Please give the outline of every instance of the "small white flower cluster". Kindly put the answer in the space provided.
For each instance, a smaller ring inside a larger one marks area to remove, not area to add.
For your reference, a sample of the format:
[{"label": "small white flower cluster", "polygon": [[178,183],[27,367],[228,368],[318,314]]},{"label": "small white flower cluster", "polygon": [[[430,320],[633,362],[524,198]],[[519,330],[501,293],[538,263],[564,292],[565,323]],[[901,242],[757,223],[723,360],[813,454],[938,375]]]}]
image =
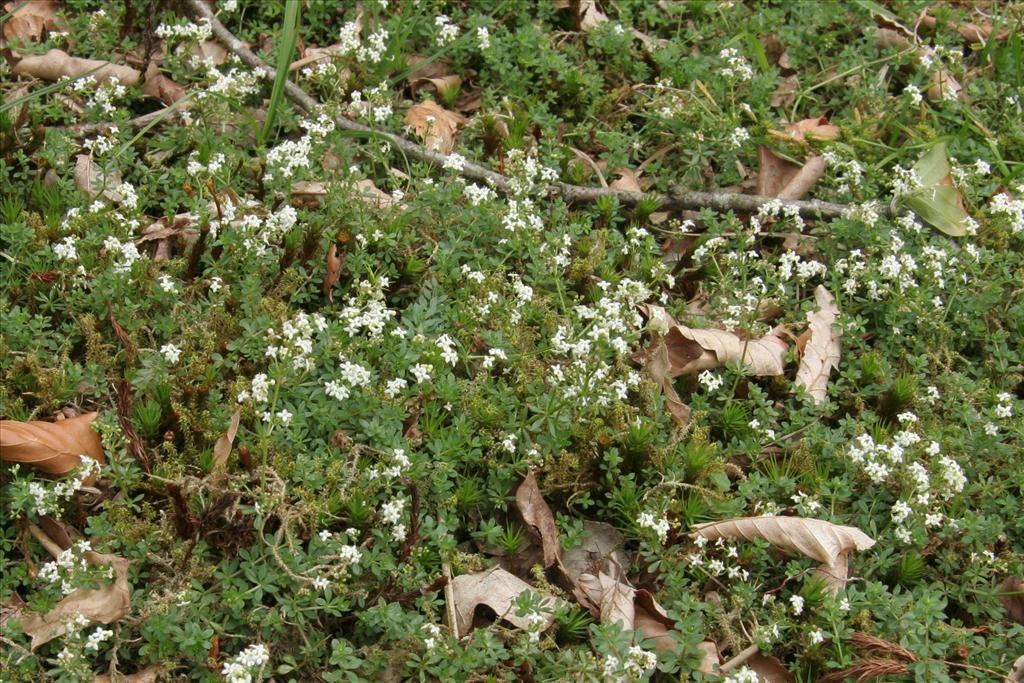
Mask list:
[{"label": "small white flower cluster", "polygon": [[538,609],[530,609],[524,616],[527,621],[527,631],[530,642],[535,643],[539,641],[543,632],[549,625],[549,616],[545,611]]},{"label": "small white flower cluster", "polygon": [[[987,208],[989,214],[1004,216],[1009,222],[1012,233],[1016,235],[1024,235],[1024,199],[1012,199],[1009,193],[1001,192],[992,198]],[[1018,196],[1024,196],[1024,184],[1020,184],[1015,187]]]},{"label": "small white flower cluster", "polygon": [[388,277],[380,277],[375,286],[371,281],[363,280],[356,285],[357,294],[349,298],[339,315],[341,321],[345,326],[345,333],[352,337],[365,333],[371,341],[381,339],[386,326],[396,315],[395,311],[389,309],[385,301],[385,290],[391,285]]},{"label": "small white flower cluster", "polygon": [[438,640],[441,636],[441,628],[435,624],[429,623],[424,623],[422,626],[422,630],[428,634],[424,637],[423,642],[425,647],[428,651],[432,650],[436,647]]},{"label": "small white flower cluster", "polygon": [[737,564],[727,565],[726,560],[733,559],[738,559],[739,555],[738,549],[734,546],[727,544],[723,538],[718,538],[713,546],[720,552],[724,554],[725,560],[716,557],[708,560],[705,556],[708,539],[703,536],[697,536],[693,541],[698,548],[697,552],[687,555],[687,559],[693,567],[706,567],[707,573],[713,576],[725,575],[731,579],[745,581],[749,580],[749,571]]},{"label": "small white flower cluster", "polygon": [[198,151],[193,151],[190,155],[186,166],[186,170],[189,175],[195,177],[207,174],[211,176],[219,172],[223,167],[226,159],[224,153],[216,153],[211,156],[209,162],[205,165],[198,160]]},{"label": "small white flower cluster", "polygon": [[320,142],[335,129],[335,122],[327,113],[321,111],[313,118],[304,119],[300,124],[306,131],[305,135],[296,140],[285,140],[267,152],[267,171],[265,175],[266,180],[271,181],[278,178],[288,179],[294,176],[299,169],[309,169],[311,161],[313,146]]},{"label": "small white flower cluster", "polygon": [[966,166],[961,166],[955,157],[949,159],[951,167],[950,174],[959,186],[966,186],[975,179],[987,177],[991,171],[990,163],[978,158],[973,164]]},{"label": "small white flower cluster", "polygon": [[741,126],[737,126],[730,134],[729,139],[729,143],[731,147],[736,148],[742,147],[744,143],[748,142],[751,138],[749,131],[745,128]]},{"label": "small white flower cluster", "polygon": [[252,683],[254,675],[260,676],[262,669],[269,660],[269,650],[262,644],[256,644],[248,647],[223,665],[221,673],[228,683]]},{"label": "small white flower cluster", "polygon": [[455,341],[447,334],[443,334],[434,341],[441,353],[441,357],[443,361],[452,366],[456,365],[458,361],[458,354],[455,350]]},{"label": "small white flower cluster", "polygon": [[905,168],[898,163],[893,169],[890,181],[891,183],[893,196],[897,198],[906,196],[914,193],[922,188],[922,181],[916,169],[912,168]]},{"label": "small white flower cluster", "polygon": [[350,362],[344,355],[339,354],[340,364],[339,368],[340,380],[331,380],[324,382],[325,390],[327,395],[340,401],[345,401],[350,397],[353,389],[369,386],[373,376],[369,369],[357,363]]},{"label": "small white flower cluster", "polygon": [[52,243],[51,247],[56,257],[62,260],[73,261],[78,261],[77,243],[78,237],[73,235],[64,238],[64,241]]},{"label": "small white flower cluster", "polygon": [[310,371],[316,366],[312,356],[315,334],[324,332],[327,328],[327,322],[323,315],[316,313],[310,315],[300,310],[296,315],[282,323],[280,332],[271,327],[266,330],[267,347],[264,355],[275,360],[290,360],[292,368],[297,371]]},{"label": "small white flower cluster", "polygon": [[463,194],[469,201],[472,206],[479,206],[482,202],[490,201],[496,198],[496,194],[493,189],[472,183],[464,185]]},{"label": "small white flower cluster", "polygon": [[441,14],[435,17],[434,22],[439,31],[436,40],[437,46],[443,46],[452,42],[458,37],[460,30],[458,25],[451,23],[450,19],[447,15]]},{"label": "small white flower cluster", "polygon": [[401,497],[397,497],[380,507],[380,520],[384,523],[392,525],[392,539],[397,542],[405,541],[407,530],[405,524],[400,522],[403,514],[406,503],[405,499]]},{"label": "small white flower cluster", "polygon": [[909,84],[904,88],[903,92],[911,101],[912,105],[917,106],[923,102],[922,92],[915,84]]},{"label": "small white flower cluster", "polygon": [[51,487],[47,487],[44,483],[37,481],[28,482],[27,490],[34,499],[35,513],[39,516],[57,514],[57,508],[61,501],[69,499],[82,488],[86,480],[100,473],[102,467],[98,461],[82,453],[79,457],[81,461],[80,468],[68,482],[57,482]]},{"label": "small white flower cluster", "polygon": [[376,123],[385,123],[394,113],[392,102],[392,94],[386,82],[382,82],[377,86],[366,91],[367,100],[363,100],[363,92],[359,90],[352,91],[350,95],[351,101],[348,106],[349,113],[354,116],[370,117]]},{"label": "small white flower cluster", "polygon": [[193,40],[199,42],[210,39],[212,35],[212,27],[209,21],[205,19],[200,19],[198,23],[186,21],[178,24],[167,24],[163,23],[159,24],[155,31],[156,36],[170,42],[177,41]]},{"label": "small white flower cluster", "polygon": [[637,519],[638,526],[654,531],[662,544],[667,543],[667,536],[670,529],[670,524],[668,519],[664,515],[659,518],[655,518],[653,514],[649,512],[642,512]]},{"label": "small white flower cluster", "polygon": [[172,343],[167,343],[161,346],[160,351],[161,354],[170,365],[175,365],[178,361],[182,352],[182,350],[176,345]]},{"label": "small white flower cluster", "polygon": [[795,270],[798,280],[801,284],[814,277],[824,277],[827,271],[827,266],[820,261],[804,260],[794,251],[786,251],[779,257],[778,268],[778,276],[781,282],[787,282],[792,278]]},{"label": "small white flower cluster", "polygon": [[233,67],[224,73],[211,64],[207,64],[208,68],[206,76],[209,83],[198,95],[201,100],[216,96],[220,99],[231,100],[237,100],[257,92],[259,88],[259,81],[256,73],[240,67]]},{"label": "small white flower cluster", "polygon": [[476,35],[478,48],[482,51],[488,50],[491,46],[491,43],[489,29],[485,26],[481,26],[476,29]]},{"label": "small white flower cluster", "polygon": [[357,22],[347,22],[340,31],[339,53],[344,56],[354,56],[361,63],[375,64],[380,61],[387,50],[387,42],[389,38],[389,32],[382,27],[369,35],[364,43],[360,37],[361,28]]},{"label": "small white flower cluster", "polygon": [[258,403],[266,403],[269,399],[269,390],[277,381],[273,379],[269,379],[265,373],[258,373],[252,378],[250,390],[241,390],[237,396],[237,402],[242,403],[251,399]]},{"label": "small white flower cluster", "polygon": [[998,403],[994,410],[996,418],[1004,419],[1012,417],[1013,413],[1013,395],[1007,392],[1003,392],[997,395],[997,399]]},{"label": "small white flower cluster", "polygon": [[698,380],[708,393],[713,393],[722,387],[724,383],[724,379],[709,369],[702,372],[698,375]]},{"label": "small white flower cluster", "polygon": [[603,674],[610,683],[629,683],[642,679],[646,673],[657,666],[657,654],[647,651],[638,645],[634,645],[629,648],[627,656],[624,660],[612,654],[606,654],[603,663]]},{"label": "small white flower cluster", "polygon": [[[64,595],[70,594],[78,587],[74,581],[77,575],[88,571],[89,565],[83,554],[92,551],[89,541],[80,541],[72,547],[62,551],[55,560],[45,563],[39,570],[38,577],[50,584],[60,582],[61,590]],[[110,571],[112,575],[112,565]]]},{"label": "small white flower cluster", "polygon": [[543,166],[532,151],[527,152],[522,149],[514,149],[509,152],[506,167],[509,183],[509,191],[516,196],[521,196],[533,193],[558,179],[558,173],[555,169]]},{"label": "small white flower cluster", "polygon": [[726,676],[722,683],[761,683],[761,680],[756,672],[748,666],[742,666],[742,667]]},{"label": "small white flower cluster", "polygon": [[117,146],[118,142],[117,138],[118,130],[117,126],[112,126],[108,131],[106,135],[102,135],[84,141],[83,146],[89,152],[97,155],[101,155],[112,150]]},{"label": "small white flower cluster", "polygon": [[[91,92],[90,96],[86,101],[86,107],[98,109],[104,114],[109,115],[113,114],[117,111],[116,101],[124,98],[127,94],[127,88],[116,79],[108,79],[99,84],[93,76],[87,76],[73,81],[71,88],[75,93],[83,94]],[[60,81],[72,81],[67,76]]]},{"label": "small white flower cluster", "polygon": [[[941,453],[941,445],[934,440],[921,448],[921,438],[916,432],[905,430],[895,433],[891,444],[878,443],[867,433],[857,438],[847,452],[848,458],[861,467],[872,483],[881,484],[900,479],[913,485],[914,494],[908,499],[899,499],[890,509],[890,517],[895,525],[894,536],[903,543],[912,543],[912,532],[906,523],[917,519],[928,529],[941,526],[947,519],[939,508],[943,500],[947,500],[962,491],[967,482],[963,470],[955,460]],[[918,419],[911,413],[902,413],[899,419],[904,424],[914,424]],[[911,457],[912,449],[921,450],[920,457],[927,456],[926,461]]]},{"label": "small white flower cluster", "polygon": [[807,517],[814,517],[822,513],[823,507],[816,497],[803,492],[799,492],[790,497],[795,505],[798,513],[802,516]]},{"label": "small white flower cluster", "polygon": [[834,169],[835,176],[833,180],[838,184],[837,190],[841,193],[848,193],[862,185],[864,173],[864,166],[857,160],[846,160],[839,158],[835,152],[828,150],[822,155],[828,167]]},{"label": "small white flower cluster", "polygon": [[84,646],[86,650],[98,651],[100,644],[111,637],[113,635],[113,631],[108,629],[104,629],[99,627],[89,635]]},{"label": "small white flower cluster", "polygon": [[753,69],[743,56],[734,48],[725,48],[720,51],[718,58],[724,62],[724,66],[720,68],[719,73],[728,79],[740,81],[747,81],[753,78],[754,74]]},{"label": "small white flower cluster", "polygon": [[119,258],[114,261],[114,272],[119,273],[124,273],[129,271],[132,267],[134,263],[143,257],[139,252],[134,242],[130,240],[122,242],[112,235],[106,238],[103,244],[104,249],[106,249],[108,254],[116,254]]},{"label": "small white flower cluster", "polygon": [[491,369],[499,360],[503,361],[507,361],[508,357],[505,351],[499,348],[490,348],[488,351],[482,362],[482,367],[485,369]]}]

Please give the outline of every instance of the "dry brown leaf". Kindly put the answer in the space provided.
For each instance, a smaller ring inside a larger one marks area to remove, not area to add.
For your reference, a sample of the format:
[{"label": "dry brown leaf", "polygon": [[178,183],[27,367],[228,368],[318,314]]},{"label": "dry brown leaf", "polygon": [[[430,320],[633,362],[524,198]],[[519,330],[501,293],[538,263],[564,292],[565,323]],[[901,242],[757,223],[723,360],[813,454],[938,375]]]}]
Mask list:
[{"label": "dry brown leaf", "polygon": [[668,633],[674,625],[673,621],[648,591],[635,588],[600,571],[598,574],[583,574],[575,585],[574,593],[579,600],[602,623],[620,623],[623,629],[642,630],[645,638],[653,639],[658,648],[671,649],[676,648],[676,642]]},{"label": "dry brown leaf", "polygon": [[329,301],[333,302],[333,288],[340,278],[345,261],[344,254],[338,255],[337,242],[332,242],[327,252],[325,274],[322,286],[322,291]]},{"label": "dry brown leaf", "polygon": [[703,654],[701,661],[697,667],[697,671],[710,674],[716,672],[721,660],[717,644],[712,641],[706,640],[699,643],[697,647]]},{"label": "dry brown leaf", "polygon": [[241,412],[239,408],[232,414],[227,431],[219,437],[214,446],[213,451],[213,460],[212,471],[216,472],[225,468],[230,455],[233,443],[239,427]]},{"label": "dry brown leaf", "polygon": [[875,544],[874,540],[855,527],[838,525],[822,520],[797,517],[769,516],[758,516],[733,519],[696,525],[691,536],[702,536],[710,540],[721,538],[733,540],[745,540],[762,539],[780,548],[799,552],[830,567],[835,567],[841,556],[853,550],[867,550]]},{"label": "dry brown leaf", "polygon": [[1008,676],[1010,683],[1024,683],[1024,655],[1021,655],[1014,663],[1012,668]]},{"label": "dry brown leaf", "polygon": [[4,13],[14,10],[13,14],[7,18],[3,26],[3,37],[8,40],[19,40],[29,42],[37,42],[41,40],[45,32],[61,28],[62,22],[58,14],[60,7],[58,0],[31,0],[27,3],[23,0],[12,0],[4,5]]},{"label": "dry brown leaf", "polygon": [[56,81],[66,77],[73,78],[92,71],[90,75],[98,81],[116,80],[127,86],[133,86],[141,79],[141,73],[133,68],[100,60],[85,59],[73,57],[58,49],[52,49],[43,55],[30,55],[22,57],[13,68],[13,73],[38,78],[49,81]]},{"label": "dry brown leaf", "polygon": [[614,189],[641,193],[643,190],[640,185],[638,175],[633,171],[622,166],[621,168],[615,169],[614,173],[618,174],[619,178],[611,182],[609,186]]},{"label": "dry brown leaf", "polygon": [[803,165],[775,197],[785,200],[794,200],[803,198],[813,187],[823,175],[827,164],[822,156],[810,156]]},{"label": "dry brown leaf", "polygon": [[825,588],[830,594],[835,595],[842,591],[845,587],[848,580],[848,556],[842,553],[832,566],[823,563],[817,567],[812,574],[812,577],[822,582]]},{"label": "dry brown leaf", "polygon": [[644,303],[638,306],[641,311],[648,319],[648,327],[661,336],[666,334],[670,328],[676,324],[672,316],[667,312],[665,308],[657,305]]},{"label": "dry brown leaf", "polygon": [[604,573],[614,578],[624,577],[628,573],[629,558],[624,550],[625,540],[621,533],[613,526],[607,523],[588,520],[583,523],[587,535],[579,546],[561,551],[560,567],[571,583],[576,585],[583,574],[595,574]]},{"label": "dry brown leaf", "polygon": [[673,380],[672,365],[666,344],[659,341],[649,353],[645,363],[645,369],[656,384],[665,398],[666,406],[674,420],[683,428],[689,425],[691,417],[691,408],[682,401],[674,386]]},{"label": "dry brown leaf", "polygon": [[777,87],[770,99],[770,105],[773,107],[788,107],[794,103],[799,87],[799,81],[797,73],[781,78]]},{"label": "dry brown leaf", "polygon": [[835,324],[839,311],[832,294],[823,285],[818,285],[815,290],[815,298],[819,309],[808,314],[810,337],[805,347],[796,378],[796,384],[802,387],[810,394],[817,405],[824,403],[827,397],[827,386],[830,373],[839,363],[841,351],[840,341],[841,331]]},{"label": "dry brown leaf", "polygon": [[783,666],[780,660],[773,656],[764,655],[759,652],[749,657],[744,664],[752,669],[757,675],[759,680],[765,683],[793,683],[795,679],[792,673]]},{"label": "dry brown leaf", "polygon": [[226,48],[217,41],[213,40],[205,40],[195,45],[192,49],[193,54],[205,60],[211,60],[216,67],[226,63],[229,53]]},{"label": "dry brown leaf", "polygon": [[531,471],[525,477],[516,491],[516,506],[527,526],[540,536],[543,551],[544,567],[551,567],[559,561],[560,547],[559,534],[552,511],[545,501],[534,475]]},{"label": "dry brown leaf", "polygon": [[84,558],[90,565],[103,565],[112,564],[115,578],[113,582],[96,589],[79,588],[61,600],[54,608],[42,615],[31,614],[23,617],[21,621],[24,632],[31,637],[31,649],[34,649],[67,632],[69,621],[79,614],[94,622],[108,624],[123,618],[129,609],[130,588],[127,577],[129,560],[113,555],[90,551],[82,554]]},{"label": "dry brown leaf", "polygon": [[929,79],[930,85],[927,91],[928,98],[932,101],[939,101],[953,97],[958,97],[963,89],[962,85],[950,74],[946,71],[937,71],[932,73]]},{"label": "dry brown leaf", "polygon": [[77,188],[91,198],[95,198],[101,195],[108,200],[115,203],[120,203],[123,198],[117,189],[122,183],[120,172],[116,170],[106,174],[101,167],[95,163],[91,156],[86,154],[78,154],[75,159],[74,180]]},{"label": "dry brown leaf", "polygon": [[155,60],[151,60],[145,74],[145,79],[141,89],[144,95],[158,99],[168,105],[172,104],[186,96],[186,89],[175,82],[160,71],[159,63]]},{"label": "dry brown leaf", "polygon": [[151,666],[133,674],[128,675],[118,674],[113,676],[106,674],[100,674],[95,676],[94,683],[156,683],[165,671],[164,667],[160,666]]},{"label": "dry brown leaf", "polygon": [[608,21],[608,17],[598,8],[596,0],[580,0],[578,8],[578,14],[577,18],[581,30],[585,31],[589,31],[601,24]]},{"label": "dry brown leaf", "polygon": [[62,476],[81,465],[80,455],[85,455],[101,463],[106,463],[99,434],[91,429],[91,423],[98,416],[96,411],[54,423],[37,421],[23,422],[8,420],[0,421],[0,460],[5,462],[26,463],[48,475]]},{"label": "dry brown leaf", "polygon": [[[388,208],[397,204],[396,200],[389,194],[379,189],[371,179],[364,179],[355,183],[359,198],[369,205],[381,208]],[[402,208],[405,205],[397,205]]]},{"label": "dry brown leaf", "polygon": [[1020,624],[1024,624],[1024,578],[1010,576],[1003,580],[998,587],[999,592],[1003,594],[1000,599],[1010,619]]},{"label": "dry brown leaf", "polygon": [[420,77],[413,79],[410,85],[414,97],[418,91],[429,86],[435,93],[443,96],[450,92],[457,92],[462,83],[462,78],[454,74],[435,77]]},{"label": "dry brown leaf", "polygon": [[427,100],[411,107],[405,114],[404,123],[411,126],[417,135],[428,149],[439,151],[444,154],[449,154],[455,149],[455,137],[459,127],[466,124],[468,120],[460,114],[444,109],[432,100]]},{"label": "dry brown leaf", "polygon": [[779,139],[798,142],[803,142],[810,139],[819,140],[833,140],[839,137],[840,129],[830,123],[825,116],[817,118],[804,119],[795,123],[786,124],[783,131],[769,130],[769,134]]},{"label": "dry brown leaf", "polygon": [[756,194],[775,198],[800,171],[800,166],[781,157],[764,145],[759,145],[759,170],[757,176]]},{"label": "dry brown leaf", "polygon": [[726,363],[741,362],[755,376],[771,376],[784,374],[784,357],[789,345],[779,336],[781,329],[777,328],[764,337],[753,340],[745,340],[730,332],[714,329],[697,329],[675,324],[666,335],[665,341],[671,368],[670,373],[673,377],[718,367]]},{"label": "dry brown leaf", "polygon": [[[538,591],[520,578],[499,567],[495,567],[485,571],[457,576],[451,580],[452,594],[455,604],[455,611],[458,633],[465,634],[472,630],[474,613],[480,605],[485,605],[494,611],[498,617],[523,630],[529,630],[530,622],[526,617],[517,615],[512,603],[524,591]],[[553,612],[547,612],[544,616],[547,629],[554,621]]]}]

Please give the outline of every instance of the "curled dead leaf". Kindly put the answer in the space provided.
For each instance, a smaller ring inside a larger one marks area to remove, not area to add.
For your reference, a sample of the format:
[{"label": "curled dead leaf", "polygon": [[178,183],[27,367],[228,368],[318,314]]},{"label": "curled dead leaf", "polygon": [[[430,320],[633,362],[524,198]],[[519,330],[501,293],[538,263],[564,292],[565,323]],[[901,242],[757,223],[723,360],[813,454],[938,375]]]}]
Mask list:
[{"label": "curled dead leaf", "polygon": [[1024,578],[1011,576],[1004,579],[999,585],[998,590],[1001,594],[1000,599],[1010,619],[1020,624],[1024,624]]},{"label": "curled dead leaf", "polygon": [[575,585],[574,594],[581,603],[602,623],[620,623],[623,629],[633,630],[642,629],[645,638],[654,640],[656,647],[664,649],[675,649],[676,640],[669,634],[669,630],[674,627],[674,622],[648,591],[635,588],[602,572],[595,574],[583,574]]},{"label": "curled dead leaf", "polygon": [[326,266],[324,278],[322,286],[322,291],[329,301],[333,302],[333,288],[340,278],[343,268],[345,260],[344,254],[338,255],[337,242],[332,242],[328,249],[326,257]]},{"label": "curled dead leaf", "polygon": [[135,85],[141,79],[141,73],[133,68],[104,61],[73,57],[58,49],[52,49],[42,55],[31,55],[23,57],[12,69],[15,74],[29,76],[49,81],[56,81],[65,77],[74,78],[89,72],[96,81],[116,80],[127,86]]},{"label": "curled dead leaf", "polygon": [[797,73],[781,78],[777,87],[771,96],[769,104],[773,107],[787,107],[793,104],[796,98],[796,94],[799,90],[799,79]]},{"label": "curled dead leaf", "polygon": [[645,365],[645,370],[658,387],[665,399],[667,408],[670,414],[680,427],[686,428],[689,424],[691,417],[691,408],[682,401],[675,388],[673,382],[672,365],[666,344],[659,341],[647,354]]},{"label": "curled dead leaf", "polygon": [[830,373],[839,363],[841,352],[840,340],[841,331],[835,324],[839,311],[832,294],[824,286],[818,285],[815,290],[815,298],[819,309],[808,314],[810,337],[803,351],[803,355],[796,377],[796,384],[805,389],[818,406],[827,399],[827,386]]},{"label": "curled dead leaf", "polygon": [[127,675],[119,674],[112,675],[106,674],[97,675],[94,679],[94,683],[155,683],[159,680],[161,675],[165,672],[165,668],[161,666],[150,666],[135,673]]},{"label": "curled dead leaf", "polygon": [[[520,578],[499,567],[495,567],[484,571],[457,576],[451,580],[451,593],[455,604],[454,609],[457,622],[457,633],[465,634],[472,630],[474,614],[480,605],[488,606],[501,619],[522,630],[529,630],[531,623],[526,617],[517,615],[513,603],[520,594],[526,591],[538,591]],[[553,610],[544,614],[545,628],[549,627],[554,621],[554,598],[548,598]]]},{"label": "curled dead leaf", "polygon": [[712,369],[731,362],[740,362],[753,374],[759,376],[781,375],[784,371],[784,358],[788,345],[779,335],[782,328],[777,328],[764,337],[753,340],[745,340],[730,332],[714,329],[698,329],[675,324],[664,337],[670,365],[670,373],[672,377],[699,372],[706,369]]},{"label": "curled dead leaf", "polygon": [[583,574],[595,574],[603,573],[615,578],[623,577],[627,574],[630,562],[629,557],[624,550],[625,538],[612,524],[588,520],[583,523],[586,535],[580,545],[561,551],[560,567],[571,583],[576,585]]},{"label": "curled dead leaf", "polygon": [[241,409],[236,409],[232,415],[226,432],[219,437],[214,446],[213,453],[213,463],[212,470],[215,472],[222,470],[226,467],[233,443],[239,427],[241,413]]},{"label": "curled dead leaf", "polygon": [[544,499],[534,475],[531,471],[525,477],[516,491],[516,506],[526,524],[540,537],[542,546],[544,566],[550,567],[558,563],[560,552],[560,545],[559,534],[552,511]]},{"label": "curled dead leaf", "polygon": [[53,476],[62,476],[78,467],[81,463],[80,455],[85,455],[101,463],[106,463],[99,434],[91,429],[91,424],[99,413],[92,412],[53,423],[37,421],[23,422],[8,420],[0,421],[0,461],[28,464],[45,474]]},{"label": "curled dead leaf", "polygon": [[432,100],[427,100],[413,106],[407,111],[403,121],[412,127],[416,134],[428,149],[439,151],[444,154],[449,154],[455,149],[455,138],[458,128],[466,124],[468,120],[460,114],[444,109]]},{"label": "curled dead leaf", "polygon": [[702,536],[710,540],[721,538],[733,540],[746,540],[761,539],[783,549],[799,552],[830,567],[835,567],[840,557],[853,550],[865,550],[874,546],[875,541],[856,527],[838,525],[822,520],[797,517],[769,516],[758,516],[733,519],[696,525],[691,536]]},{"label": "curled dead leaf", "polygon": [[187,95],[185,88],[175,82],[161,72],[158,61],[152,60],[147,68],[144,81],[141,90],[144,95],[158,99],[170,106]]}]

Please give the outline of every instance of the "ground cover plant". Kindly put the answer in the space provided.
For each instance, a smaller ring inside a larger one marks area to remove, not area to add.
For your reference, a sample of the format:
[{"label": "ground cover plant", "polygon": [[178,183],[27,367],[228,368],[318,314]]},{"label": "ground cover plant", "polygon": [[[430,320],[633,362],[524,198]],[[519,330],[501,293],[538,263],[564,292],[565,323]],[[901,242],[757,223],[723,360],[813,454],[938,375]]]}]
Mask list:
[{"label": "ground cover plant", "polygon": [[3,7],[0,125],[0,455],[3,478],[0,595],[3,681],[643,681],[1024,681],[1024,421],[1024,168],[1022,4],[1001,2],[762,3],[677,1],[326,2],[12,0]]}]

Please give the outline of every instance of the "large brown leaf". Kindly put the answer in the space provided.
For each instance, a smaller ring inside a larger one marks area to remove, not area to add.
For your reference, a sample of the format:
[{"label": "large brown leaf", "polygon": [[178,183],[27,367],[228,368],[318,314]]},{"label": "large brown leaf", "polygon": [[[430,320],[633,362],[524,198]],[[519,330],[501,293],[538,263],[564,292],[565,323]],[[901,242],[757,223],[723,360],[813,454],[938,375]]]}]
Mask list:
[{"label": "large brown leaf", "polygon": [[841,351],[840,341],[841,331],[835,324],[839,312],[833,296],[824,286],[818,285],[815,290],[815,298],[819,309],[808,315],[810,336],[804,350],[796,378],[797,385],[803,387],[812,396],[815,403],[819,405],[826,401],[828,379],[831,372],[839,363]]},{"label": "large brown leaf", "polygon": [[3,36],[8,40],[19,40],[29,42],[37,42],[42,39],[44,32],[61,27],[62,22],[58,14],[60,6],[57,0],[32,0],[28,2],[21,0],[11,0],[4,5],[4,13],[13,11],[12,15],[6,19],[3,25]]},{"label": "large brown leaf", "polygon": [[1024,578],[1011,576],[1003,580],[998,587],[1000,593],[1002,593],[1000,599],[1010,619],[1020,624],[1024,624]]},{"label": "large brown leaf", "polygon": [[612,525],[607,523],[588,520],[584,522],[586,535],[580,545],[561,551],[560,567],[571,583],[576,584],[583,574],[595,574],[604,573],[614,578],[623,577],[627,574],[630,562],[629,557],[623,549],[625,540],[621,533]]},{"label": "large brown leaf", "polygon": [[148,667],[130,675],[118,674],[113,675],[107,674],[102,674],[96,675],[93,683],[156,683],[165,671],[165,667],[157,665]]},{"label": "large brown leaf", "polygon": [[122,181],[120,172],[115,169],[107,173],[87,154],[78,154],[75,159],[74,180],[77,188],[91,198],[95,198],[101,195],[108,200],[115,203],[120,203],[123,198],[117,190]]},{"label": "large brown leaf", "polygon": [[76,417],[53,423],[40,421],[24,422],[8,420],[0,421],[0,460],[5,462],[26,463],[46,474],[61,477],[81,465],[80,455],[85,455],[101,463],[106,463],[99,435],[91,429],[91,423],[97,416],[98,412],[90,412]]},{"label": "large brown leaf", "polygon": [[759,376],[781,375],[784,371],[784,356],[789,345],[778,336],[778,329],[759,339],[745,340],[730,332],[716,329],[698,329],[676,324],[664,337],[673,376],[694,374],[703,370],[715,368],[730,362],[740,362],[753,374]]},{"label": "large brown leaf", "polygon": [[[451,590],[457,622],[457,633],[465,634],[472,630],[474,613],[480,605],[485,605],[494,611],[498,617],[523,630],[529,630],[530,621],[525,617],[517,615],[512,603],[521,593],[528,590],[537,591],[531,585],[500,567],[495,567],[488,570],[454,577],[451,581]],[[554,621],[554,613],[546,613],[545,618],[548,628]]]},{"label": "large brown leaf", "polygon": [[403,122],[411,126],[417,135],[428,149],[435,149],[444,154],[449,154],[455,149],[455,136],[459,127],[466,124],[468,120],[460,114],[444,109],[432,100],[427,100],[411,107],[406,113]]},{"label": "large brown leaf", "polygon": [[659,341],[647,355],[645,365],[646,370],[661,392],[665,399],[667,409],[677,424],[684,428],[689,425],[691,417],[691,408],[682,401],[675,388],[673,381],[672,366],[666,344]]},{"label": "large brown leaf", "polygon": [[535,475],[531,471],[525,477],[516,492],[516,506],[522,516],[525,523],[540,536],[545,567],[550,567],[558,562],[560,553],[560,545],[559,534],[552,511],[545,501],[539,488]]},{"label": "large brown leaf", "polygon": [[68,621],[81,614],[92,622],[108,624],[118,620],[126,615],[129,608],[130,588],[127,577],[129,560],[113,555],[89,551],[82,555],[90,565],[113,564],[115,580],[96,589],[77,589],[59,602],[54,608],[42,615],[29,615],[22,618],[22,628],[31,638],[31,649],[34,649],[66,633]]},{"label": "large brown leaf", "polygon": [[695,525],[693,536],[702,536],[710,540],[721,538],[736,540],[762,539],[780,548],[799,552],[830,567],[834,567],[841,556],[853,550],[867,550],[875,544],[874,540],[855,527],[838,525],[822,520],[797,517],[769,516],[741,518]]},{"label": "large brown leaf", "polygon": [[648,591],[635,588],[602,572],[597,574],[582,574],[575,586],[574,593],[579,601],[602,623],[620,623],[623,629],[633,630],[642,629],[645,638],[653,639],[657,647],[665,649],[676,648],[676,641],[667,633],[674,625],[673,621]]},{"label": "large brown leaf", "polygon": [[66,77],[73,78],[92,71],[91,75],[98,82],[109,80],[116,80],[127,86],[135,85],[141,77],[141,72],[128,66],[114,64],[100,60],[85,59],[73,57],[58,49],[52,49],[42,55],[29,55],[22,58],[13,68],[13,72],[18,75],[26,75],[49,81],[56,81]]}]

